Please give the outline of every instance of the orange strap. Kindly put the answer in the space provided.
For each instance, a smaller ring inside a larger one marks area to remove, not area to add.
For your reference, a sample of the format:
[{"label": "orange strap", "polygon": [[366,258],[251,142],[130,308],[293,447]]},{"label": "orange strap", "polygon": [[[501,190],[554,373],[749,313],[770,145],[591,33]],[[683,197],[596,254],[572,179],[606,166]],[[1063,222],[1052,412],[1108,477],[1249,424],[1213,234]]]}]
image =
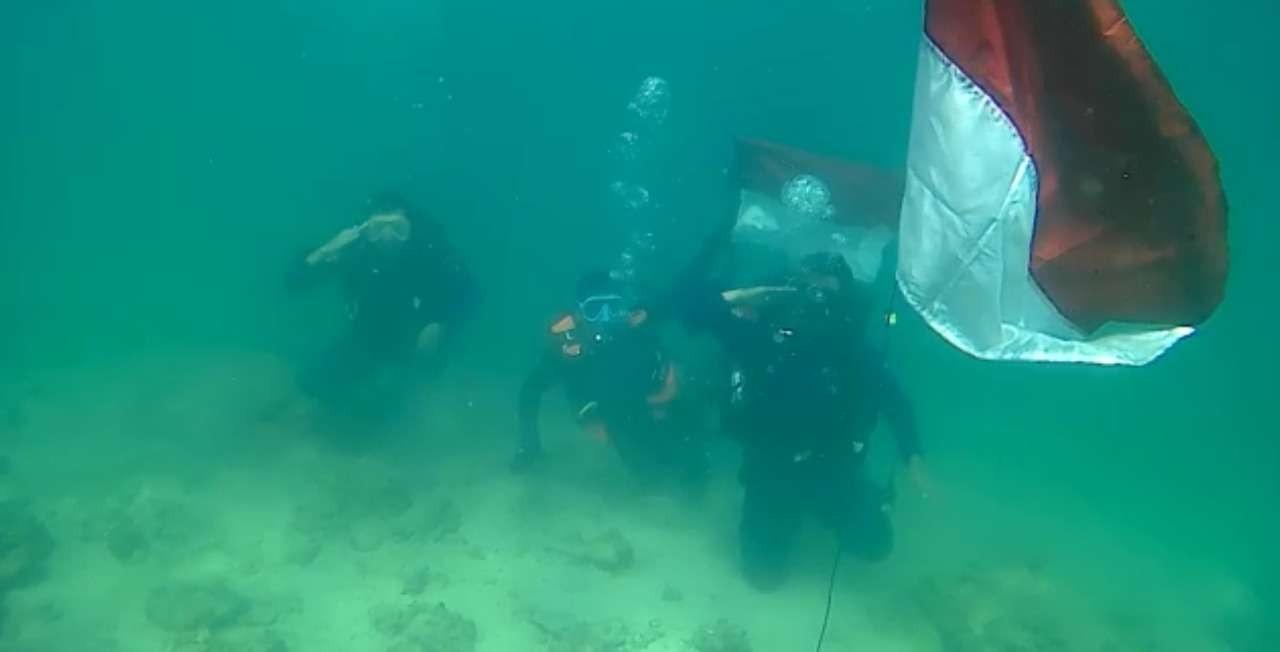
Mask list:
[{"label": "orange strap", "polygon": [[667,362],[662,384],[658,391],[648,396],[647,399],[649,405],[654,407],[665,406],[674,400],[678,394],[679,388],[678,375],[676,365],[671,362]]},{"label": "orange strap", "polygon": [[550,329],[551,333],[555,335],[562,335],[576,328],[576,322],[574,318],[571,314],[566,314],[552,325]]}]

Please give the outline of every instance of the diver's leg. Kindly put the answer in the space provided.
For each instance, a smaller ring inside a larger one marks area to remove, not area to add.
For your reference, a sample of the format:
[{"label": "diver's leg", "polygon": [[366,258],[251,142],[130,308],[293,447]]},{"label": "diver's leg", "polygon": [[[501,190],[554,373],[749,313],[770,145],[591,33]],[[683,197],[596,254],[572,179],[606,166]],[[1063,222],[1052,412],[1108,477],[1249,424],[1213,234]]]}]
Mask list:
[{"label": "diver's leg", "polygon": [[788,488],[766,469],[758,468],[743,473],[745,489],[739,532],[742,570],[748,582],[754,587],[763,591],[775,590],[784,583],[788,574],[791,548],[797,532],[800,528],[802,513]]},{"label": "diver's leg", "polygon": [[831,488],[822,516],[839,538],[845,552],[866,562],[879,562],[887,558],[893,549],[893,533],[890,515],[890,499],[888,491],[872,482],[860,468],[851,463],[832,470],[829,484]]},{"label": "diver's leg", "polygon": [[303,392],[328,407],[332,407],[342,402],[360,382],[369,375],[371,368],[356,342],[347,335],[323,351],[318,358],[304,368],[299,375],[298,384]]},{"label": "diver's leg", "polygon": [[353,394],[351,403],[353,416],[369,424],[383,424],[391,422],[402,413],[408,393],[410,378],[409,368],[402,361],[390,360],[383,356],[370,356],[368,361],[369,371],[366,378]]},{"label": "diver's leg", "polygon": [[381,354],[376,362],[381,368],[380,379],[379,408],[383,419],[391,421],[404,415],[411,409],[418,397],[426,397],[426,387],[439,376],[441,369],[436,358],[424,357],[412,349],[387,351]]},{"label": "diver's leg", "polygon": [[696,497],[702,494],[709,480],[710,464],[705,438],[694,413],[688,406],[681,404],[675,406],[660,418],[652,419],[653,440],[661,457],[661,462],[669,476]]},{"label": "diver's leg", "polygon": [[650,481],[663,479],[670,474],[677,461],[676,455],[678,451],[674,443],[672,430],[641,409],[629,411],[605,411],[599,416],[609,441],[622,463],[633,473]]},{"label": "diver's leg", "polygon": [[700,494],[709,482],[711,465],[707,438],[706,425],[700,419],[702,415],[689,398],[680,401],[666,425],[667,432],[675,440],[676,460],[682,480],[691,491]]},{"label": "diver's leg", "polygon": [[704,440],[698,435],[685,433],[683,437],[681,443],[678,471],[682,485],[696,498],[704,495],[710,482],[711,472],[710,458]]},{"label": "diver's leg", "polygon": [[623,419],[616,418],[601,424],[610,444],[620,460],[629,471],[639,477],[651,478],[657,466],[657,456],[646,433],[639,430],[634,423]]}]

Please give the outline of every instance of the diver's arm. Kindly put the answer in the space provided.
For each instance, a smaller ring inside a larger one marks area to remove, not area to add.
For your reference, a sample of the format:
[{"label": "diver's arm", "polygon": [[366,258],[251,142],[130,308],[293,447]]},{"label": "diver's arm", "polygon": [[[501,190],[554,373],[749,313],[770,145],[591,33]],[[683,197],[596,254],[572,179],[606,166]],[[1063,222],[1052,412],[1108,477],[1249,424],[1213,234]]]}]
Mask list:
[{"label": "diver's arm", "polygon": [[284,272],[284,287],[287,292],[293,293],[308,290],[332,278],[336,267],[329,265],[313,265],[308,262],[309,254],[307,250],[302,250],[294,253],[289,260],[287,268]]},{"label": "diver's arm", "polygon": [[911,483],[922,498],[929,498],[932,493],[932,482],[922,458],[922,448],[916,420],[913,408],[903,388],[887,370],[882,370],[881,392],[884,415],[897,441],[899,455]]},{"label": "diver's arm", "polygon": [[909,465],[922,457],[922,449],[914,409],[905,391],[895,378],[887,371],[881,371],[880,388],[883,414],[896,439],[899,455],[903,462]]},{"label": "diver's arm", "polygon": [[343,230],[320,247],[295,256],[291,261],[285,275],[285,286],[288,291],[295,292],[305,290],[317,285],[331,276],[336,264],[341,261],[343,252],[358,240],[366,224],[360,224]]},{"label": "diver's arm", "polygon": [[473,316],[480,301],[479,287],[470,272],[456,254],[451,254],[441,260],[440,282],[445,284],[441,294],[440,321],[451,324],[456,324],[466,321]]},{"label": "diver's arm", "polygon": [[425,323],[436,322],[453,328],[470,318],[479,304],[479,288],[464,258],[454,246],[441,226],[436,221],[420,216],[414,223],[407,254],[413,258],[416,289],[424,304],[420,309]]},{"label": "diver's arm", "polygon": [[425,261],[416,277],[414,325],[420,329],[434,326],[454,331],[472,315],[478,302],[477,288],[465,271],[447,261],[437,265],[435,261]]},{"label": "diver's arm", "polygon": [[318,248],[309,253],[305,258],[305,263],[310,266],[317,266],[328,263],[333,263],[340,260],[344,251],[354,242],[358,240],[369,222],[366,222],[355,226],[344,229]]},{"label": "diver's arm", "polygon": [[515,463],[519,463],[522,458],[535,457],[542,452],[539,424],[541,401],[543,394],[557,381],[559,374],[558,358],[546,352],[523,382],[518,399],[519,446]]},{"label": "diver's arm", "polygon": [[694,330],[705,331],[721,338],[728,338],[738,327],[738,318],[732,313],[733,307],[722,293],[705,281],[687,286],[686,291],[680,295],[677,302],[680,314],[688,326]]}]

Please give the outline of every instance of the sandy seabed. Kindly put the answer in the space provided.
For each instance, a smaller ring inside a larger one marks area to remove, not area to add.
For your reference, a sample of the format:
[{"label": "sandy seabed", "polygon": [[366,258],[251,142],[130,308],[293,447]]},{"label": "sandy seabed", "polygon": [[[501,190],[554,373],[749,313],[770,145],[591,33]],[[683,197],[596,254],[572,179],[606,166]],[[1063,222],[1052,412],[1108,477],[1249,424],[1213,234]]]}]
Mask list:
[{"label": "sandy seabed", "polygon": [[[641,486],[620,469],[607,450],[574,433],[548,409],[549,463],[530,476],[511,476],[504,467],[512,442],[514,381],[450,380],[369,446],[338,446],[293,387],[287,366],[272,357],[235,352],[214,355],[174,352],[144,360],[45,372],[6,381],[0,412],[0,652],[502,652],[723,652],[812,650],[821,620],[833,541],[816,527],[804,534],[790,583],[774,594],[754,592],[738,575],[734,542],[738,494],[729,457],[721,458],[709,493],[695,500],[671,488]],[[1164,557],[1160,546],[1022,496],[1018,503],[994,498],[976,481],[982,470],[933,459],[939,496],[926,501],[906,496],[896,514],[898,548],[890,561],[874,566],[845,562],[838,577],[826,652],[1262,652],[1260,604],[1246,582],[1211,564]]]}]

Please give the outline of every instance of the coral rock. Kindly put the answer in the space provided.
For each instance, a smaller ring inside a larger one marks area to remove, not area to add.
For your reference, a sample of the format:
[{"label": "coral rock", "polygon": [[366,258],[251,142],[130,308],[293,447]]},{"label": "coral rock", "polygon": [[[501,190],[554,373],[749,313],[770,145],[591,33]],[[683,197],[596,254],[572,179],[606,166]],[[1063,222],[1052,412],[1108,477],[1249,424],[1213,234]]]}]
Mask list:
[{"label": "coral rock", "polygon": [[401,607],[386,605],[374,609],[371,613],[374,628],[381,633],[397,640],[388,648],[389,652],[474,652],[477,644],[478,632],[474,622],[450,610],[442,602],[431,607],[416,603]]},{"label": "coral rock", "polygon": [[176,632],[209,630],[233,625],[249,611],[250,601],[219,583],[176,583],[153,589],[147,599],[146,616],[152,624],[163,629]]},{"label": "coral rock", "polygon": [[752,648],[747,633],[742,628],[722,619],[698,630],[689,642],[690,647],[697,652],[751,652]]},{"label": "coral rock", "polygon": [[599,535],[587,538],[580,534],[568,540],[564,547],[553,547],[554,550],[566,556],[574,563],[590,566],[610,574],[620,574],[631,569],[635,563],[635,552],[630,542],[622,533],[615,529],[610,529]]}]

